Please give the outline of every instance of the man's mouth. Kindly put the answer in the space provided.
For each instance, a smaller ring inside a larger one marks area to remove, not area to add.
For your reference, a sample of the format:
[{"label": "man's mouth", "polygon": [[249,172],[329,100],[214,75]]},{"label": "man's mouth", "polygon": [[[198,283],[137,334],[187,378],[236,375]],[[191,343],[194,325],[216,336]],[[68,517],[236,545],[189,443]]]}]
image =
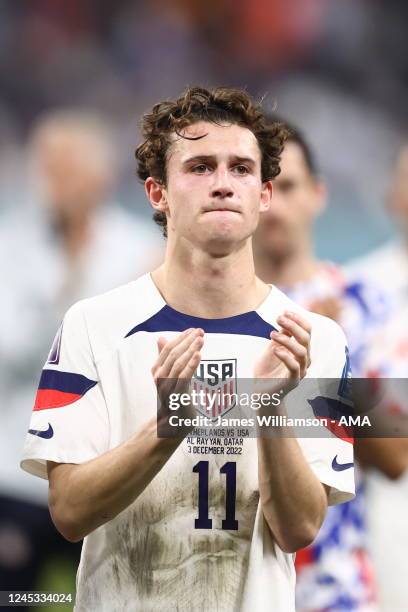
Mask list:
[{"label": "man's mouth", "polygon": [[241,212],[236,209],[227,207],[216,207],[218,208],[213,208],[207,209],[203,212],[229,212],[237,213]]}]

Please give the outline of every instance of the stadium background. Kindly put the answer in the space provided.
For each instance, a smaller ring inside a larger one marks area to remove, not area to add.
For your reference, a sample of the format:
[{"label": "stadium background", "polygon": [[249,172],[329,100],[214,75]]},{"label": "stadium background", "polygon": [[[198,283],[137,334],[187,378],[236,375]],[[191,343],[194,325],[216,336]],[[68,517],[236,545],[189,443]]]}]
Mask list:
[{"label": "stadium background", "polygon": [[255,95],[266,96],[266,103],[303,127],[317,151],[321,169],[329,182],[331,197],[330,207],[317,225],[318,254],[341,262],[385,240],[390,230],[382,212],[389,168],[404,132],[406,117],[408,60],[406,30],[408,7],[402,0],[344,0],[337,2],[322,0],[208,0],[153,0],[149,2],[89,0],[32,0],[28,3],[3,0],[0,6],[0,152],[0,193],[2,208],[21,205],[27,194],[23,194],[24,142],[31,123],[44,110],[63,105],[81,105],[104,111],[115,124],[121,171],[119,201],[139,215],[150,215],[142,191],[134,180],[132,154],[137,137],[137,121],[141,113],[157,100],[177,94],[188,84],[220,84],[245,86]]},{"label": "stadium background", "polygon": [[[148,1],[117,0],[113,2],[102,0],[34,0],[19,2],[3,0],[0,4],[0,227],[11,211],[28,206],[31,198],[27,138],[34,121],[45,111],[61,107],[86,107],[105,114],[114,126],[114,142],[120,169],[114,198],[133,215],[148,219],[151,212],[134,175],[133,151],[138,140],[138,117],[158,100],[178,94],[188,84],[245,86],[254,95],[265,98],[265,105],[302,127],[317,152],[318,164],[329,185],[330,204],[316,226],[317,255],[342,263],[368,251],[388,238],[392,230],[384,208],[391,166],[406,134],[408,43],[406,35],[408,5],[401,0],[342,0],[334,3],[323,0],[152,0]],[[72,577],[68,568],[51,563],[44,570],[39,588],[67,591]]]}]

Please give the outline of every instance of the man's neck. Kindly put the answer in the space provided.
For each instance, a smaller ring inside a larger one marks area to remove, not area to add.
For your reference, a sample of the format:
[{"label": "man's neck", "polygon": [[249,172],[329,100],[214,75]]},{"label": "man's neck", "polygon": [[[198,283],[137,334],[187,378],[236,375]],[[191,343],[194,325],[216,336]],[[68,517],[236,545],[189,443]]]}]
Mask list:
[{"label": "man's neck", "polygon": [[291,288],[299,283],[308,281],[315,275],[319,267],[319,263],[314,257],[311,251],[299,252],[287,254],[281,258],[271,257],[270,255],[257,253],[255,257],[257,273],[262,280],[267,283],[272,283],[278,287]]},{"label": "man's neck", "polygon": [[178,251],[168,247],[164,264],[152,273],[153,280],[167,303],[180,312],[204,318],[223,318],[233,316],[256,309],[265,299],[270,289],[255,274],[251,245],[249,241],[243,248],[220,257],[214,257],[203,251],[198,249]]},{"label": "man's neck", "polygon": [[89,240],[90,230],[90,216],[88,211],[81,211],[76,214],[67,215],[59,212],[53,216],[53,222],[54,228],[67,258],[74,260],[78,259],[86,248]]}]

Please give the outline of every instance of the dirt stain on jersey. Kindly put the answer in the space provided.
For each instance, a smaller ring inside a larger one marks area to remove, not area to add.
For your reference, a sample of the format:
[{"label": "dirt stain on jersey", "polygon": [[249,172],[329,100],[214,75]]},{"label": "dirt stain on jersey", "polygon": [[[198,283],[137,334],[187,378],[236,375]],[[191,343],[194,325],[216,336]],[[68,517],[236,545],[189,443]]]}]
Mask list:
[{"label": "dirt stain on jersey", "polygon": [[198,458],[192,458],[191,465],[186,468],[186,460],[183,456],[182,470],[171,466],[171,477],[163,470],[136,501],[113,521],[108,536],[107,546],[111,553],[110,558],[112,582],[118,590],[134,594],[134,602],[138,609],[149,610],[173,610],[201,612],[214,609],[231,612],[238,609],[246,576],[250,546],[259,496],[253,485],[255,470],[251,469],[240,481],[236,496],[236,517],[239,522],[239,531],[222,530],[222,521],[225,517],[226,497],[225,489],[226,483],[225,475],[221,474],[219,466],[214,466],[209,475],[209,515],[212,520],[212,530],[195,529],[195,520],[198,515],[198,475],[191,470]]}]

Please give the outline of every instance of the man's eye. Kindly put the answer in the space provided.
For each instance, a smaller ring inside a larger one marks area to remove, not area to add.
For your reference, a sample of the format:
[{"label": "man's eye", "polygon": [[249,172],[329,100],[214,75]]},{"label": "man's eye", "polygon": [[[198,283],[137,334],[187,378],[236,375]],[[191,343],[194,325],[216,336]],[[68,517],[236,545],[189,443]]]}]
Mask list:
[{"label": "man's eye", "polygon": [[205,173],[210,168],[205,164],[201,164],[194,166],[192,169],[193,172],[201,174]]},{"label": "man's eye", "polygon": [[279,184],[278,189],[281,193],[289,193],[294,190],[296,186],[294,182],[290,181],[283,181]]},{"label": "man's eye", "polygon": [[249,172],[248,168],[244,165],[241,164],[236,166],[235,165],[234,170],[235,172],[241,175],[244,175],[248,173]]}]

